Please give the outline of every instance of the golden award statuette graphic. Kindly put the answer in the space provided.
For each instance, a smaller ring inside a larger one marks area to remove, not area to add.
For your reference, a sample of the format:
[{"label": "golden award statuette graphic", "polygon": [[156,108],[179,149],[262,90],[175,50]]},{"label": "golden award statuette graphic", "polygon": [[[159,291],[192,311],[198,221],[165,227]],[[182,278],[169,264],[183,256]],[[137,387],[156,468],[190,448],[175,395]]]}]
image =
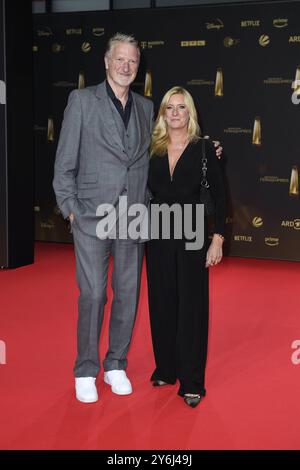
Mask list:
[{"label": "golden award statuette graphic", "polygon": [[294,196],[295,197],[299,196],[299,179],[298,168],[297,166],[293,166],[292,168],[291,175],[289,191],[290,196]]},{"label": "golden award statuette graphic", "polygon": [[145,79],[144,94],[145,97],[152,97],[152,74],[150,70],[147,70]]},{"label": "golden award statuette graphic", "polygon": [[54,125],[53,118],[49,116],[48,121],[47,138],[48,142],[54,142]]},{"label": "golden award statuette graphic", "polygon": [[256,116],[255,119],[253,131],[252,144],[258,146],[262,145],[261,144],[261,121],[260,117]]},{"label": "golden award statuette graphic", "polygon": [[217,69],[215,85],[215,96],[218,97],[223,97],[224,92],[223,89],[223,73],[222,68],[218,67]]},{"label": "golden award statuette graphic", "polygon": [[78,89],[82,89],[85,88],[85,76],[83,71],[81,71],[79,72],[78,85]]},{"label": "golden award statuette graphic", "polygon": [[300,66],[298,66],[296,70],[295,80],[292,84],[292,88],[297,95],[300,95]]}]

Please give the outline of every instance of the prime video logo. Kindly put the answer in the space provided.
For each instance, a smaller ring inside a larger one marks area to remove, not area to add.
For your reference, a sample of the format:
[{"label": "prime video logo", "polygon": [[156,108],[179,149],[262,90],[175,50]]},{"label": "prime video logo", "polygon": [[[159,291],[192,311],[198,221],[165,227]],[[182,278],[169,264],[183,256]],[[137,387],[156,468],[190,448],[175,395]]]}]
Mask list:
[{"label": "prime video logo", "polygon": [[6,103],[6,85],[4,81],[2,80],[0,80],[0,104],[1,104],[5,105]]}]

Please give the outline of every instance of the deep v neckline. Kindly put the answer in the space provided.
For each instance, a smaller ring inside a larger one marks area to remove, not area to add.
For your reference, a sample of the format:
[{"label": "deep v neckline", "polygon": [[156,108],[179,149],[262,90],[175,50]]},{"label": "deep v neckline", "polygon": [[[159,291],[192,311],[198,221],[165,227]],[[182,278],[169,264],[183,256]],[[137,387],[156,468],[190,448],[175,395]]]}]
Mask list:
[{"label": "deep v neckline", "polygon": [[174,176],[175,171],[179,162],[182,158],[186,151],[190,145],[190,141],[183,150],[182,152],[178,158],[174,166],[172,173],[171,172],[169,157],[169,154],[167,150],[166,157],[168,158],[166,158],[168,170],[168,173],[170,181],[173,182]]}]

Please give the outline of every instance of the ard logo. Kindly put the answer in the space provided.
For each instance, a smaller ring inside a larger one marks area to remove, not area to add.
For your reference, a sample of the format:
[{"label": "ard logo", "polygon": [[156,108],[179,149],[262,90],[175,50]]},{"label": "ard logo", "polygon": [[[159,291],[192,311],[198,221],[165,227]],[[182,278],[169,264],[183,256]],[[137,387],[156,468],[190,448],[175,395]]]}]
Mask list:
[{"label": "ard logo", "polygon": [[300,219],[295,219],[291,221],[285,220],[287,221],[282,221],[281,226],[284,227],[288,228],[292,228],[296,230],[300,230]]},{"label": "ard logo", "polygon": [[300,43],[300,36],[290,36],[289,39],[289,43]]}]

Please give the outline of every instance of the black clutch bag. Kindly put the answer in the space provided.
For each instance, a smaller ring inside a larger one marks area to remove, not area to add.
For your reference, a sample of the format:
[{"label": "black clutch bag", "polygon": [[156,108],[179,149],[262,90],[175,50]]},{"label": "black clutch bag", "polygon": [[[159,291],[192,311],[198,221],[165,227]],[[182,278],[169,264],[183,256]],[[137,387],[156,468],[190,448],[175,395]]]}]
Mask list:
[{"label": "black clutch bag", "polygon": [[202,142],[202,173],[201,184],[200,197],[200,201],[204,206],[205,215],[210,216],[215,214],[215,202],[211,193],[210,186],[207,179],[206,175],[207,171],[207,162],[206,151],[205,140],[203,137]]}]

